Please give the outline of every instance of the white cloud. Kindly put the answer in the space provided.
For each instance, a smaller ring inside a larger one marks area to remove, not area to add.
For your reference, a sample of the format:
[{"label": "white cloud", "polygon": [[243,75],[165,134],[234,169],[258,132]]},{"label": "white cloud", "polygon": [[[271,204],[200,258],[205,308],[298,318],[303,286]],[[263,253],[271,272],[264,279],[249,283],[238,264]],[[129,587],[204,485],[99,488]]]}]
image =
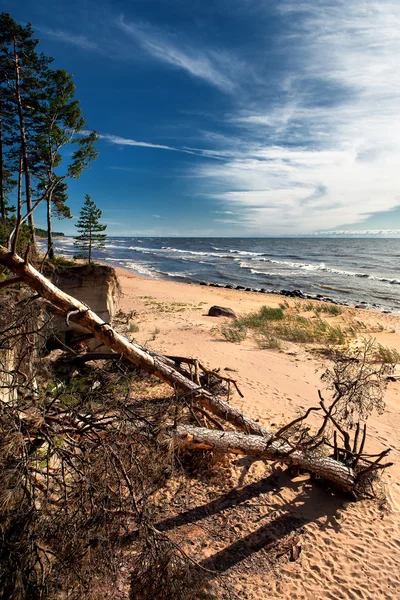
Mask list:
[{"label": "white cloud", "polygon": [[[268,45],[259,48],[257,61],[248,66],[228,52],[208,46],[189,32],[178,34],[143,23],[129,22],[122,17],[108,27],[111,32],[118,28],[118,57],[136,60],[137,49],[165,65],[170,65],[231,95],[230,114],[224,116],[224,132],[203,131],[203,148],[192,145],[173,146],[151,143],[109,134],[101,136],[104,140],[119,146],[133,146],[185,153],[203,157],[204,161],[179,175],[196,178],[196,194],[215,198],[217,211],[240,218],[246,235],[312,232],[338,229],[365,221],[377,212],[389,211],[400,204],[400,60],[400,3],[396,0],[278,0],[275,4],[287,27],[276,44],[284,58],[285,68],[278,60],[275,66],[280,77],[264,78]],[[98,49],[97,44],[82,36],[48,30],[46,34],[85,48]],[[229,127],[236,127],[238,135],[229,134]],[[258,3],[258,10],[263,10],[264,3]],[[212,114],[214,125],[218,114]]]},{"label": "white cloud", "polygon": [[[182,147],[175,147],[166,145],[140,141],[133,139],[111,134],[99,134],[99,138],[119,146],[131,146],[165,150],[200,156],[213,159],[222,160],[230,156],[234,156],[234,152],[213,150],[198,148],[193,148],[186,146]],[[83,130],[79,133],[83,135],[88,135],[92,132],[88,130]]]},{"label": "white cloud", "polygon": [[84,35],[76,34],[66,31],[39,27],[35,25],[35,30],[40,32],[47,36],[56,40],[74,45],[86,50],[90,50],[101,51],[100,47],[96,42],[89,39]]},{"label": "white cloud", "polygon": [[400,229],[343,229],[341,230],[331,230],[314,232],[312,235],[319,236],[385,236],[389,237],[400,236]]},{"label": "white cloud", "polygon": [[[122,137],[120,136],[108,134],[101,134],[99,139],[103,139],[109,142],[117,145],[128,146],[134,146],[150,148],[168,150],[174,151],[178,151],[176,148],[165,145],[155,144],[136,140]],[[87,133],[86,131],[81,133]]]},{"label": "white cloud", "polygon": [[144,51],[156,59],[184,70],[193,76],[204,80],[225,92],[233,92],[236,86],[234,72],[241,68],[241,62],[233,57],[229,53],[197,47],[180,37],[158,29],[146,23],[127,22],[122,14],[117,21],[117,26],[125,33],[135,40]]},{"label": "white cloud", "polygon": [[235,206],[235,214],[241,210],[246,233],[261,234],[310,232],[317,229],[329,229],[362,222],[375,213],[390,210],[400,204],[400,64],[398,60],[400,53],[400,3],[392,1],[338,0],[314,0],[310,2],[284,1],[278,7],[290,17],[291,35],[281,40],[292,60],[293,69],[282,80],[279,106],[259,105],[240,109],[228,119],[242,129],[242,137],[254,143],[235,147],[233,142],[234,156],[219,164],[199,165],[192,173],[208,193],[215,196],[226,207]]}]

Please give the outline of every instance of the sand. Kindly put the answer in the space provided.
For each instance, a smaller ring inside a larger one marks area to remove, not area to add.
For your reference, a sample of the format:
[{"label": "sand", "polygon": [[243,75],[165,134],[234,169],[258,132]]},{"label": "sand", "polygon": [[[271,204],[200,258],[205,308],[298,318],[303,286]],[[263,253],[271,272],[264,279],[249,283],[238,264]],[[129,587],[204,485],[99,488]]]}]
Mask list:
[{"label": "sand", "polygon": [[[384,488],[387,501],[383,506],[370,500],[351,503],[311,484],[305,475],[291,480],[282,467],[248,459],[232,459],[234,467],[225,483],[226,496],[204,509],[204,498],[193,496],[190,509],[197,517],[180,527],[182,536],[215,565],[229,577],[239,598],[347,599],[394,599],[400,597],[400,382],[390,382],[386,396],[386,411],[381,417],[375,414],[369,420],[368,451],[375,452],[391,446],[391,459],[395,464],[384,475]],[[231,307],[239,316],[265,305],[278,306],[283,297],[144,278],[117,268],[122,289],[121,308],[126,312],[133,311],[131,322],[138,325],[139,330],[131,335],[139,342],[162,353],[195,357],[211,368],[219,367],[237,380],[245,398],[235,397],[234,403],[252,417],[275,429],[297,415],[297,409],[317,405],[317,391],[321,386],[320,375],[324,367],[322,360],[300,345],[286,344],[282,351],[260,350],[254,342],[246,340],[241,345],[225,341],[218,330],[227,319],[207,317],[208,308],[213,304]],[[381,343],[400,350],[400,316],[358,309],[350,313],[369,327],[384,329],[373,335]],[[293,535],[301,550],[300,557],[292,563],[285,554],[277,563],[270,560],[276,540]],[[215,485],[215,497],[221,494],[221,488]],[[234,486],[234,502],[230,492]]]}]

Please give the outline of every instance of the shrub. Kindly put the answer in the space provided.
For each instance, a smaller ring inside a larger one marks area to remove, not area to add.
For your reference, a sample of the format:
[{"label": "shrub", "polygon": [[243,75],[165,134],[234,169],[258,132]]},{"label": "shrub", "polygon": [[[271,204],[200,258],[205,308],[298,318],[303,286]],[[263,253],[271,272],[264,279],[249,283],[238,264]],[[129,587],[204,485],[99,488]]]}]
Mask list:
[{"label": "shrub", "polygon": [[236,343],[240,343],[246,338],[247,334],[247,329],[244,324],[239,321],[240,320],[235,320],[232,325],[228,326],[224,326],[221,331],[224,338],[228,341]]},{"label": "shrub", "polygon": [[390,364],[395,365],[400,363],[400,353],[396,349],[385,346],[378,344],[376,352],[376,359],[380,361],[385,364]]}]

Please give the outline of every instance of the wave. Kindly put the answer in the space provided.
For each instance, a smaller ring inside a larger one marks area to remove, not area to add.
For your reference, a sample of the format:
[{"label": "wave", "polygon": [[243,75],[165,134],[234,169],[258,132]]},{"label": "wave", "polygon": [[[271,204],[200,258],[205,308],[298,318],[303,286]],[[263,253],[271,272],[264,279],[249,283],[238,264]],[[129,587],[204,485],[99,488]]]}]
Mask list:
[{"label": "wave", "polygon": [[[327,266],[323,262],[318,264],[303,263],[284,261],[280,261],[268,258],[260,257],[262,258],[253,258],[252,261],[265,262],[278,265],[282,265],[305,271],[314,272],[326,272],[349,277],[364,278],[387,283],[400,285],[400,280],[393,278],[381,277],[360,272],[354,272],[332,268]],[[238,264],[243,268],[252,268],[244,263],[243,263]]]},{"label": "wave", "polygon": [[261,256],[266,256],[266,254],[261,252],[246,251],[233,249],[231,249],[230,248],[229,253],[234,254],[236,254],[240,256],[254,256],[258,257]]},{"label": "wave", "polygon": [[145,265],[132,261],[131,259],[121,258],[106,257],[105,260],[108,261],[123,264],[123,268],[129,269],[139,274],[154,278],[158,277],[162,274],[154,268],[149,265]]},{"label": "wave", "polygon": [[180,249],[175,248],[171,247],[163,247],[162,249],[166,251],[179,253],[180,254],[187,254],[195,256],[213,256],[217,257],[222,258],[224,257],[224,253],[222,254],[218,252],[202,251],[195,251]]},{"label": "wave", "polygon": [[224,253],[206,251],[196,251],[180,249],[172,247],[164,246],[161,248],[154,248],[134,246],[129,246],[128,250],[131,250],[145,254],[156,254],[167,255],[171,253],[182,255],[209,257],[226,258],[232,258]]},{"label": "wave", "polygon": [[160,274],[165,276],[172,277],[187,279],[191,280],[193,274],[191,273],[169,272],[160,271]]},{"label": "wave", "polygon": [[144,275],[148,277],[154,278],[158,278],[161,276],[160,272],[156,271],[154,268],[149,265],[148,266],[133,262],[134,261],[128,261],[130,262],[125,262],[125,267],[139,274]]}]

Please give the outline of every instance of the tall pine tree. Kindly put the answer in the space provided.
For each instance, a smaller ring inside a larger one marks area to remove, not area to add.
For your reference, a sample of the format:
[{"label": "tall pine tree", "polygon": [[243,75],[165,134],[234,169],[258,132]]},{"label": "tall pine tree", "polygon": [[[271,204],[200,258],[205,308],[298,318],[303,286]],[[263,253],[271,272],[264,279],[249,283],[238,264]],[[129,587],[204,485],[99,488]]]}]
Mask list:
[{"label": "tall pine tree", "polygon": [[[75,98],[75,86],[70,75],[64,70],[48,70],[45,79],[37,119],[38,123],[36,129],[38,133],[36,138],[35,173],[40,183],[39,186],[46,198],[47,206],[48,236],[48,255],[51,260],[54,255],[53,246],[51,217],[53,213],[59,216],[69,216],[69,210],[66,205],[67,195],[67,187],[65,181],[70,178],[78,179],[83,171],[98,154],[94,146],[98,138],[95,132],[86,133],[83,129],[85,123],[79,103]],[[70,163],[64,171],[60,170],[63,160],[62,151],[66,146],[70,146],[72,153]]]},{"label": "tall pine tree", "polygon": [[24,186],[27,217],[29,224],[33,242],[34,238],[33,204],[32,177],[31,147],[33,128],[33,121],[44,76],[52,59],[37,53],[36,48],[38,41],[33,38],[33,31],[30,24],[23,26],[19,24],[7,13],[1,13],[0,18],[0,78],[2,97],[4,101],[3,110],[6,105],[9,111],[10,134],[14,145],[20,146],[15,153],[21,154],[24,179]]},{"label": "tall pine tree", "polygon": [[85,122],[78,101],[74,99],[75,89],[71,76],[64,70],[53,70],[50,66],[53,59],[37,52],[38,40],[34,39],[31,25],[21,26],[8,13],[0,13],[0,96],[1,100],[0,141],[0,217],[4,221],[8,207],[6,203],[7,186],[16,188],[17,222],[11,237],[16,240],[20,226],[28,220],[33,242],[34,238],[33,212],[43,201],[48,203],[48,254],[51,259],[54,253],[51,231],[52,214],[68,215],[66,179],[79,178],[84,170],[97,155],[94,145],[98,138],[95,132],[84,131]]},{"label": "tall pine tree", "polygon": [[107,225],[103,225],[99,222],[102,216],[102,212],[91,199],[88,193],[85,197],[85,202],[80,214],[80,216],[76,226],[80,234],[74,238],[74,246],[80,251],[76,258],[82,258],[87,259],[88,263],[92,263],[92,253],[93,249],[103,249],[105,244],[107,237],[103,232],[107,229]]}]

